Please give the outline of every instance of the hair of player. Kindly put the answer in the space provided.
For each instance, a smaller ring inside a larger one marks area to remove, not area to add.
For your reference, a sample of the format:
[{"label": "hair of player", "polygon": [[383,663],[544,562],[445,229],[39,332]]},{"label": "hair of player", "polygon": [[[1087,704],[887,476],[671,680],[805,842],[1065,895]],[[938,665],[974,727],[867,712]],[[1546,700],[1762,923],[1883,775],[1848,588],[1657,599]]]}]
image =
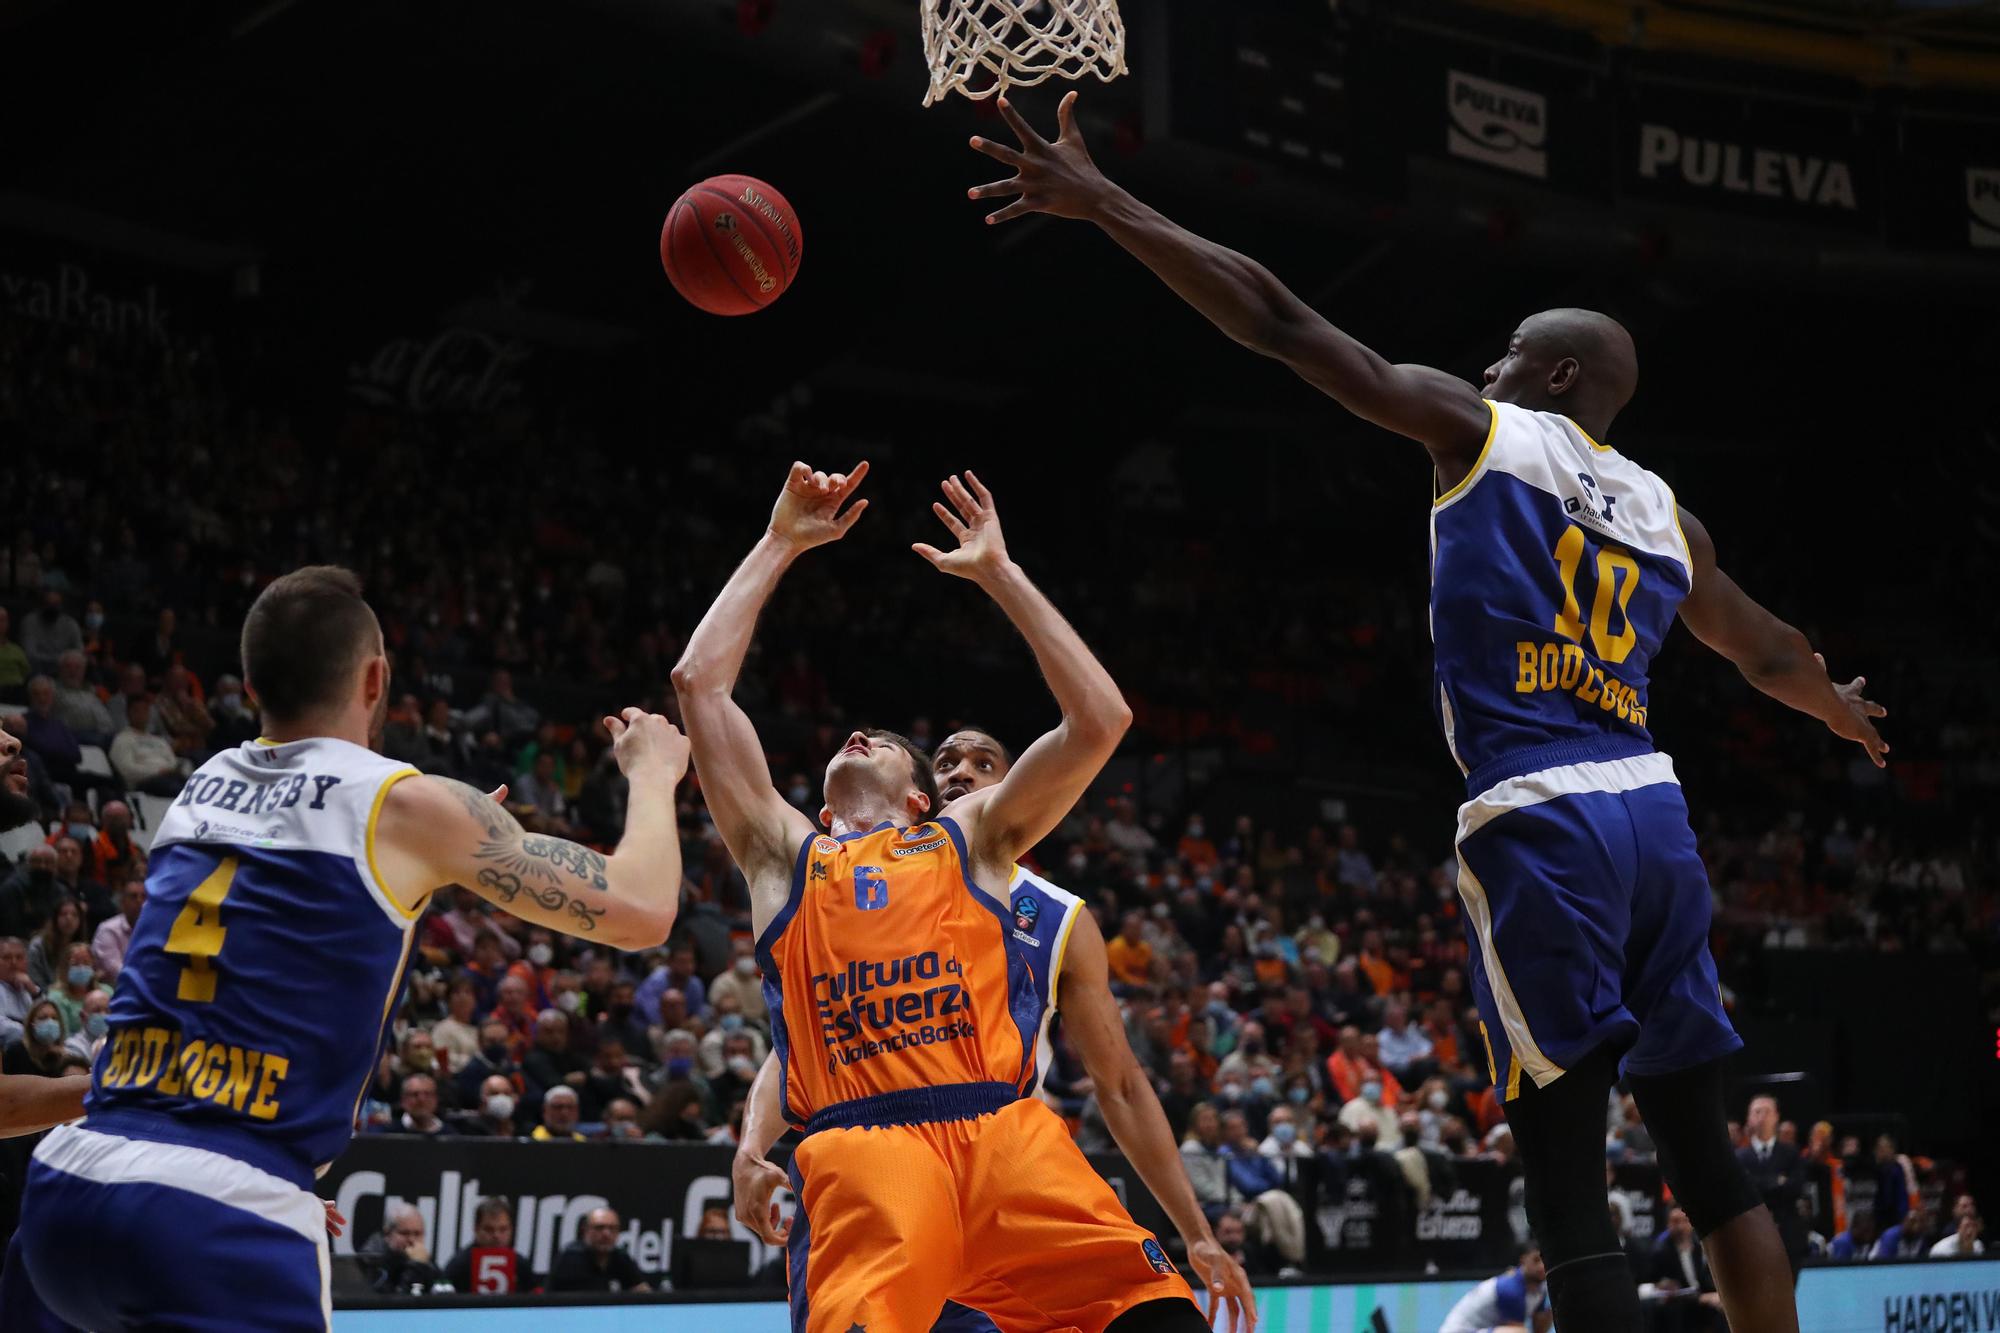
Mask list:
[{"label": "hair of player", "polygon": [[1014,755],[992,730],[980,726],[968,724],[955,728],[951,735],[973,733],[985,738],[1000,756],[1004,764],[1010,767],[1014,759]]},{"label": "hair of player", "polygon": [[361,659],[377,650],[381,637],[378,619],[363,598],[361,581],[352,571],[336,565],[305,566],[273,581],[262,591],[246,615],[240,641],[245,680],[267,718],[281,725],[295,724],[319,711],[339,706]]},{"label": "hair of player", "polygon": [[927,797],[927,814],[936,814],[939,802],[938,789],[930,755],[905,735],[887,729],[875,728],[863,732],[871,739],[889,740],[904,749],[910,761],[912,784]]}]

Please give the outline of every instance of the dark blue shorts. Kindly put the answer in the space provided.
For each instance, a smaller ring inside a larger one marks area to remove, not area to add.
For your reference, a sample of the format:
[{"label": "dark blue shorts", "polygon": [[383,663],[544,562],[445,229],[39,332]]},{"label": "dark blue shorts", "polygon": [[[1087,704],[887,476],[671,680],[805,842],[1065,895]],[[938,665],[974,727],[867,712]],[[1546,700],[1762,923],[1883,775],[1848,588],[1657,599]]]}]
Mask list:
[{"label": "dark blue shorts", "polygon": [[320,1200],[297,1186],[225,1155],[187,1146],[131,1139],[78,1127],[61,1127],[38,1147],[29,1170],[19,1223],[0,1282],[0,1329],[51,1333],[76,1328],[116,1333],[146,1329],[198,1330],[202,1333],[325,1333],[330,1321],[325,1212]]},{"label": "dark blue shorts", "polygon": [[998,1333],[996,1324],[984,1314],[955,1302],[946,1302],[932,1328],[931,1333]]},{"label": "dark blue shorts", "polygon": [[1628,759],[1572,765],[1504,780],[1461,807],[1458,839],[1459,885],[1471,954],[1471,977],[1494,1082],[1508,1101],[1518,1094],[1523,1075],[1544,1087],[1599,1046],[1622,1051],[1622,1072],[1651,1075],[1686,1069],[1730,1053],[1742,1046],[1724,1010],[1708,939],[1711,916],[1710,888],[1670,759],[1660,753]]}]

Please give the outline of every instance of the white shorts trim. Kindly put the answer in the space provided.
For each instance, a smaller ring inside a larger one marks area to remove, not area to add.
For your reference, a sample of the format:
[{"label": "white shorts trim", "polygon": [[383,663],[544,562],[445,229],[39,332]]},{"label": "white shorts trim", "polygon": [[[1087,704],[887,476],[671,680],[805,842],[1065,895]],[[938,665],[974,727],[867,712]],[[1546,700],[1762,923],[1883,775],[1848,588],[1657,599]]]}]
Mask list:
[{"label": "white shorts trim", "polygon": [[1587,762],[1547,769],[1503,780],[1459,808],[1455,843],[1462,843],[1498,815],[1568,795],[1591,793],[1619,793],[1662,783],[1678,783],[1670,755],[1655,752],[1624,759]]},{"label": "white shorts trim", "polygon": [[325,1250],[327,1231],[325,1206],[316,1196],[276,1176],[227,1155],[196,1147],[127,1138],[66,1124],[51,1131],[34,1152],[34,1160],[51,1169],[101,1184],[151,1184],[183,1189],[283,1226]]}]

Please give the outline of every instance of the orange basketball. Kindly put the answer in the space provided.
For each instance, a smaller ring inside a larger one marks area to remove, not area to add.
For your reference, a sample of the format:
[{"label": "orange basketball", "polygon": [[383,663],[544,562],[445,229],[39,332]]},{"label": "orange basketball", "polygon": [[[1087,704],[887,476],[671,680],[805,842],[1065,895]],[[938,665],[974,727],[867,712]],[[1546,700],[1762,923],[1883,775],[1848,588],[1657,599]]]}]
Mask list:
[{"label": "orange basketball", "polygon": [[766,307],[783,294],[797,274],[801,257],[801,235],[796,215],[784,197],[766,183],[744,175],[724,175],[706,179],[685,192],[671,207],[661,233],[661,260],[672,285],[690,303],[710,314],[731,316],[751,313]]}]

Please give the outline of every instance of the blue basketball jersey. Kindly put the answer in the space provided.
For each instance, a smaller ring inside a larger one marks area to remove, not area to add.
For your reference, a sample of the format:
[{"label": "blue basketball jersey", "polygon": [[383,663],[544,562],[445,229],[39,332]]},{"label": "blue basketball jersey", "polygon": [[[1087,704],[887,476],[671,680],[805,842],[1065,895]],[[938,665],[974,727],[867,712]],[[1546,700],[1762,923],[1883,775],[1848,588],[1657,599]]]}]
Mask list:
[{"label": "blue basketball jersey", "polygon": [[1076,914],[1082,907],[1081,899],[1018,865],[1009,887],[1009,903],[1013,918],[1013,939],[1028,959],[1039,1016],[1036,1052],[1036,1071],[1033,1090],[1039,1091],[1048,1071],[1053,1052],[1049,1029],[1057,1006],[1060,972]]},{"label": "blue basketball jersey", "polygon": [[1435,703],[1448,745],[1475,795],[1504,778],[1559,765],[1631,757],[1653,750],[1647,725],[1649,665],[1691,586],[1692,564],[1670,488],[1656,476],[1590,438],[1569,418],[1489,401],[1493,419],[1486,443],[1469,475],[1434,502],[1431,519],[1432,568],[1430,613],[1436,665]]},{"label": "blue basketball jersey", "polygon": [[343,1150],[383,1041],[414,937],[415,914],[402,909],[381,883],[374,867],[374,825],[390,786],[416,771],[346,742],[318,737],[279,745],[252,743],[216,756],[193,775],[161,824],[153,843],[146,898],[109,1010],[109,1037],[97,1061],[87,1105],[93,1122],[214,1149],[300,1181]]}]

